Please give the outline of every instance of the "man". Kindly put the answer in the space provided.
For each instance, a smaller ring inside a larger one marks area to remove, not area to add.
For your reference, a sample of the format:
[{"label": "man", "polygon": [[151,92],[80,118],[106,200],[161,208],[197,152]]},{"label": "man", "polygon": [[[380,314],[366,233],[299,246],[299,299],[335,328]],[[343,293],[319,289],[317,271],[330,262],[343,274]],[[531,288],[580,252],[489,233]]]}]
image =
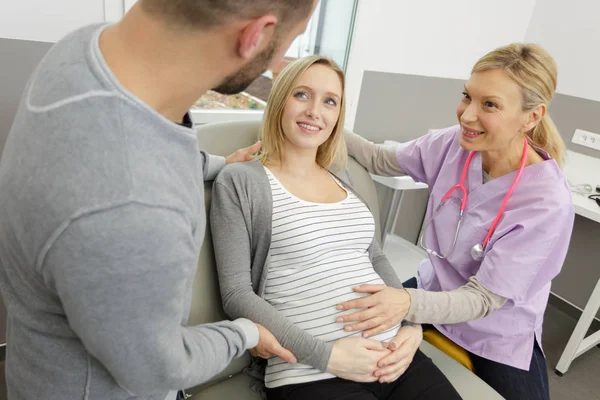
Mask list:
[{"label": "man", "polygon": [[[29,81],[0,162],[0,287],[9,315],[6,379],[10,400],[175,399],[175,390],[192,387],[210,378],[248,349],[274,342],[269,332],[245,319],[191,327],[185,326],[191,302],[191,287],[206,224],[203,195],[203,180],[213,178],[226,161],[199,151],[194,131],[180,123],[193,103],[209,88],[228,94],[239,92],[281,56],[294,38],[304,30],[316,4],[316,0],[140,0],[118,25],[86,27],[67,36],[50,50]],[[228,162],[243,161],[258,145],[229,155]],[[270,350],[294,361],[291,353],[271,345]]]}]

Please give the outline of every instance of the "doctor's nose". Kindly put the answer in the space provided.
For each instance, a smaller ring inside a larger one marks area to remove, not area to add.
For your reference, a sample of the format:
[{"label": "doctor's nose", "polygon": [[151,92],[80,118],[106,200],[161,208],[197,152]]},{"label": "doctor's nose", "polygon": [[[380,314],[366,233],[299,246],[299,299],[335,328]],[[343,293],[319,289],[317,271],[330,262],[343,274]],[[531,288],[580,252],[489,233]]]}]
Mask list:
[{"label": "doctor's nose", "polygon": [[475,105],[471,103],[465,109],[461,115],[460,118],[462,122],[469,123],[475,122],[477,119],[477,114]]}]

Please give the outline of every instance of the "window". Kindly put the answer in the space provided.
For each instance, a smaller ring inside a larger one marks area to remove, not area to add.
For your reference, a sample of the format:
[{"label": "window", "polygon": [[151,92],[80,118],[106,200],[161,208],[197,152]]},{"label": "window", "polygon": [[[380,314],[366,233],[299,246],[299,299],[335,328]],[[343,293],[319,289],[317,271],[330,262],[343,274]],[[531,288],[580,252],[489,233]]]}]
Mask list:
[{"label": "window", "polygon": [[291,45],[282,61],[275,66],[272,71],[267,71],[260,76],[242,93],[229,96],[210,91],[203,95],[196,103],[190,112],[195,124],[239,120],[260,120],[274,80],[282,69],[290,62],[309,55],[317,54],[333,58],[344,70],[346,67],[357,4],[357,0],[321,0],[318,5],[310,21],[304,34],[300,35]]}]

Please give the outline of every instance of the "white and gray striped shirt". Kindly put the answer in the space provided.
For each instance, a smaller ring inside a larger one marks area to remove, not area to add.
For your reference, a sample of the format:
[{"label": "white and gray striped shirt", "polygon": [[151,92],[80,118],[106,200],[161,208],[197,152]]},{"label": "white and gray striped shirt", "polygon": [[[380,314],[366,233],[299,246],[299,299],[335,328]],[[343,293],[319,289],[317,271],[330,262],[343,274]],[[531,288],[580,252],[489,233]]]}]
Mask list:
[{"label": "white and gray striped shirt", "polygon": [[[360,332],[347,333],[343,330],[344,324],[334,322],[337,316],[357,310],[337,311],[335,306],[341,302],[358,298],[366,295],[353,292],[352,288],[361,284],[385,284],[374,270],[367,251],[374,238],[375,226],[373,216],[365,205],[351,191],[347,191],[347,197],[340,202],[324,204],[304,201],[289,193],[272,173],[265,167],[270,182],[273,199],[271,258],[263,297],[280,312],[297,325],[319,339],[330,342],[349,336],[360,336]],[[264,381],[268,388],[333,378],[336,376],[300,363],[291,365],[277,357],[269,359]],[[387,342],[396,335],[399,325],[370,339]],[[344,187],[337,179],[338,186]]]}]

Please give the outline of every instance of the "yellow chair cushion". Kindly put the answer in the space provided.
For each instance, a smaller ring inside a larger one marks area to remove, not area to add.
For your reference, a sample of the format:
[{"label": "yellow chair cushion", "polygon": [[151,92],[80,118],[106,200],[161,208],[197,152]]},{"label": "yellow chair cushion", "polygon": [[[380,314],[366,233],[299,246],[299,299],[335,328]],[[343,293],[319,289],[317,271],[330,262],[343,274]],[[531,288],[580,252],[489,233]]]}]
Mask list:
[{"label": "yellow chair cushion", "polygon": [[428,329],[423,332],[423,338],[432,345],[442,351],[472,372],[474,372],[474,367],[467,351],[449,339],[444,335],[435,329]]}]

